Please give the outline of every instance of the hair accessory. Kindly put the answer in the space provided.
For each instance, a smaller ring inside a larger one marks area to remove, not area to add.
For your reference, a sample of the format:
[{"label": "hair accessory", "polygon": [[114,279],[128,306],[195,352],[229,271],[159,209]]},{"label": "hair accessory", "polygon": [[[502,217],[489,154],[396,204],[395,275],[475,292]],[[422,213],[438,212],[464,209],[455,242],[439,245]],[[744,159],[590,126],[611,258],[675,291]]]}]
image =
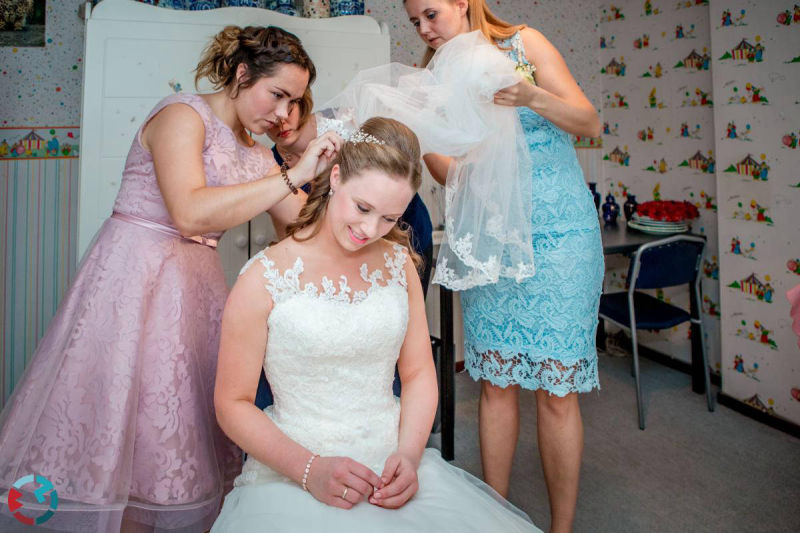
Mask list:
[{"label": "hair accessory", "polygon": [[293,194],[298,194],[298,189],[290,180],[288,176],[287,169],[288,171],[288,166],[285,162],[281,164],[280,169],[281,175],[284,181],[287,185]]},{"label": "hair accessory", "polygon": [[360,129],[358,129],[349,136],[348,141],[352,143],[371,143],[381,145],[386,145],[385,141],[380,140],[368,133],[367,133]]}]

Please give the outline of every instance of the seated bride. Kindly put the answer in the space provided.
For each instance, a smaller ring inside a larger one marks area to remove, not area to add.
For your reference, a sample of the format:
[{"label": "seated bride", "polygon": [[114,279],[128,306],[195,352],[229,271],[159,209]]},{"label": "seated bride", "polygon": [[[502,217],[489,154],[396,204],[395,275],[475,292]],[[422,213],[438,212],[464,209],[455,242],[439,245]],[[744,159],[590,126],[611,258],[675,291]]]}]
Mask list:
[{"label": "seated bride", "polygon": [[[343,144],[332,168],[315,180],[307,203],[285,240],[255,255],[244,268],[225,306],[215,392],[215,407],[220,426],[249,456],[213,527],[212,533],[328,531],[449,531],[502,532],[539,531],[525,515],[476,478],[442,460],[437,450],[425,449],[437,404],[437,389],[421,286],[407,235],[396,224],[421,183],[420,147],[415,134],[402,123],[386,118],[370,118]],[[274,393],[274,404],[262,412],[253,404],[262,365]],[[399,400],[391,392],[396,363],[404,385]]]}]

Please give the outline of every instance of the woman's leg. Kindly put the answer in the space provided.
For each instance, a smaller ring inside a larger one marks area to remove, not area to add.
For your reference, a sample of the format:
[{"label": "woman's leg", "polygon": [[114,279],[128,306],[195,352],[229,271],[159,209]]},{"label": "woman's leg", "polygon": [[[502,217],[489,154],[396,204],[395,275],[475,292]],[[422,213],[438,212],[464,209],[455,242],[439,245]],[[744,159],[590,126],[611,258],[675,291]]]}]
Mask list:
[{"label": "woman's leg", "polygon": [[479,411],[479,424],[480,448],[484,479],[488,484],[504,497],[508,495],[511,470],[519,433],[519,386],[513,385],[503,388],[496,386],[485,380],[481,380],[481,393]]},{"label": "woman's leg", "polygon": [[583,443],[583,429],[577,393],[571,393],[563,397],[552,395],[543,390],[536,390],[538,423],[537,424],[539,449],[549,496],[551,515],[550,533],[571,532],[573,523],[578,493],[579,478]]}]

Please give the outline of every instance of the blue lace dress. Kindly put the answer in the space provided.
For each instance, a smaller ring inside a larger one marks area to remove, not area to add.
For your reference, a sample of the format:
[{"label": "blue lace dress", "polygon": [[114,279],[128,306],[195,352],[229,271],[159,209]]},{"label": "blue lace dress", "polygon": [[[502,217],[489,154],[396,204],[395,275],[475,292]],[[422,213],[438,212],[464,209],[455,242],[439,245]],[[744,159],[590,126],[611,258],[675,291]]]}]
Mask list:
[{"label": "blue lace dress", "polygon": [[[598,308],[604,272],[604,263],[598,218],[592,195],[585,182],[570,136],[549,121],[528,108],[520,107],[518,112],[532,158],[533,224],[533,245],[536,274],[520,283],[504,277],[498,283],[466,290],[461,293],[465,341],[465,367],[474,379],[483,379],[502,387],[515,384],[527,389],[542,389],[558,396],[599,388],[595,336],[598,320]],[[517,63],[528,64],[518,33],[500,44]]]}]

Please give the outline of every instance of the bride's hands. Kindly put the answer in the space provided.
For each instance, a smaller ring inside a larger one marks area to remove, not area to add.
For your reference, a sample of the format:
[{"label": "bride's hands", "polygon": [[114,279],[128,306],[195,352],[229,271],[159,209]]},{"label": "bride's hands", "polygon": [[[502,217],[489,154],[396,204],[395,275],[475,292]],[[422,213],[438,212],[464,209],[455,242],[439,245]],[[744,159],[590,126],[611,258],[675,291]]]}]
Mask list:
[{"label": "bride's hands", "polygon": [[413,497],[419,488],[416,464],[408,457],[400,452],[396,452],[387,458],[383,472],[381,476],[382,485],[376,485],[380,488],[369,498],[370,503],[386,508],[395,509],[402,507]]},{"label": "bride's hands", "polygon": [[290,170],[292,183],[298,187],[310,181],[330,165],[340,150],[343,142],[342,138],[334,132],[327,132],[322,135],[312,140],[299,160]]},{"label": "bride's hands", "polygon": [[373,493],[373,488],[380,486],[381,480],[372,470],[360,463],[347,457],[319,457],[314,461],[306,483],[307,488],[315,498],[326,504],[345,509],[349,509]]}]

